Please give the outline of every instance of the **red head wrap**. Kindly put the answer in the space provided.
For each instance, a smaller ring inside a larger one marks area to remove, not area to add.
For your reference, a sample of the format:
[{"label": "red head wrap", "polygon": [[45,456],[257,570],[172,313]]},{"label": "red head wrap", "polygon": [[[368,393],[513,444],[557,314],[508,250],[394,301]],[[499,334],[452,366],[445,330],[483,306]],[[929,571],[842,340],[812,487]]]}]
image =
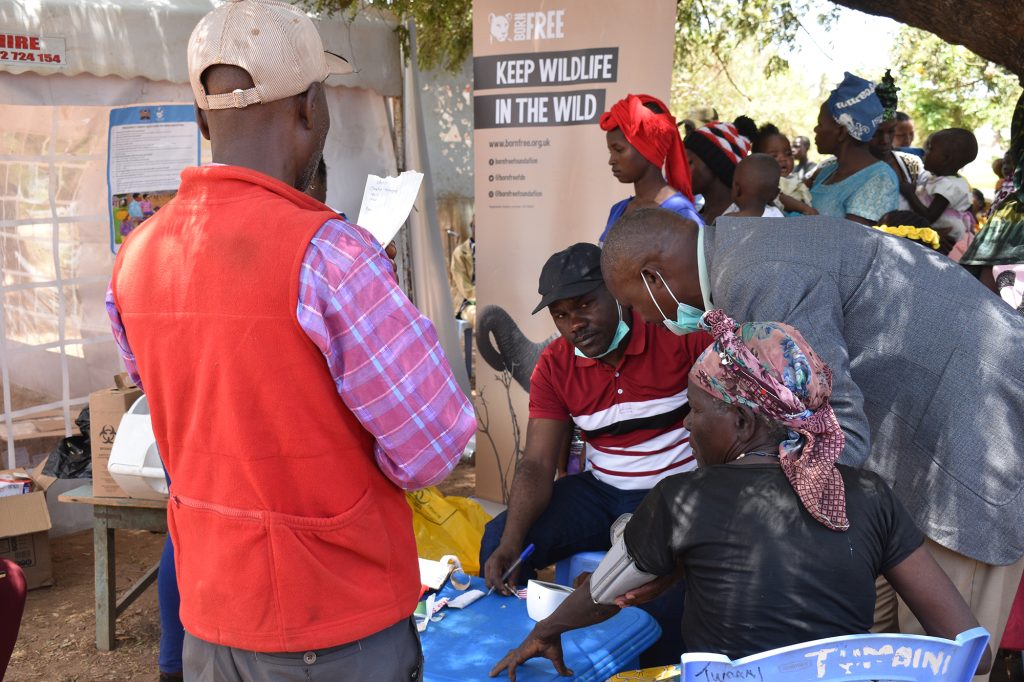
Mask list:
[{"label": "red head wrap", "polygon": [[[620,129],[628,142],[646,159],[660,169],[664,168],[668,184],[680,192],[692,202],[694,198],[691,183],[690,171],[681,137],[674,118],[665,104],[656,98],[646,95],[630,95],[615,103],[608,112],[602,114],[599,123],[603,131]],[[658,114],[645,107],[646,102],[657,105],[664,113]]]}]

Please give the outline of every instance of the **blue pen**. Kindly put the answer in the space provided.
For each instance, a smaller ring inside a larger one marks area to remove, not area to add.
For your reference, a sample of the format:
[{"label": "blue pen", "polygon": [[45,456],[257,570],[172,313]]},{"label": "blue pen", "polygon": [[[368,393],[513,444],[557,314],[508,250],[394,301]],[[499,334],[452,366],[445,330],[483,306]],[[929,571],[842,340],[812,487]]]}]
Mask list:
[{"label": "blue pen", "polygon": [[[535,549],[534,544],[530,543],[521,553],[517,559],[504,573],[501,578],[501,583],[504,584],[508,579],[516,568],[526,559],[531,556]],[[492,594],[495,588],[491,587],[488,592],[488,595]]]}]

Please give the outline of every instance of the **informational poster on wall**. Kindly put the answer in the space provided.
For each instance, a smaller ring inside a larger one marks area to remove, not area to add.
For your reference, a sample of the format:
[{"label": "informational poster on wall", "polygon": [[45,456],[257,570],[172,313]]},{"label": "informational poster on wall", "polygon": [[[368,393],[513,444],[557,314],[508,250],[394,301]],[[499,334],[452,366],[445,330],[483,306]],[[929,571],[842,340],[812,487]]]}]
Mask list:
[{"label": "informational poster on wall", "polygon": [[474,123],[477,313],[477,411],[480,427],[476,443],[477,496],[505,502],[527,436],[529,376],[540,352],[557,332],[547,310],[531,315],[540,298],[537,289],[541,267],[550,255],[579,241],[596,243],[605,226],[611,205],[632,194],[632,185],[619,184],[610,173],[605,135],[597,123],[602,113],[628,93],[646,93],[668,102],[673,61],[675,0],[637,0],[626,4],[615,0],[474,0]]},{"label": "informational poster on wall", "polygon": [[110,248],[115,254],[126,236],[173,198],[179,188],[181,170],[200,163],[199,131],[192,105],[155,105],[117,108],[110,111],[108,145],[108,205],[110,209]]}]

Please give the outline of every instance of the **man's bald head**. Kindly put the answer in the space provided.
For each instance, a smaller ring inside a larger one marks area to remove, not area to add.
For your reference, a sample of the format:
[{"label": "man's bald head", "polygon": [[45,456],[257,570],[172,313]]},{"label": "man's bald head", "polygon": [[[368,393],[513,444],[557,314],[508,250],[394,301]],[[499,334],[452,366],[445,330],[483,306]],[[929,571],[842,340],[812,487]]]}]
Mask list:
[{"label": "man's bald head", "polygon": [[654,255],[679,242],[695,242],[699,228],[696,223],[664,208],[643,208],[625,214],[613,224],[604,242],[601,261],[602,269],[606,276],[619,268],[632,268],[636,271]]},{"label": "man's bald head", "polygon": [[657,322],[675,315],[677,300],[696,307],[703,306],[696,264],[696,245],[700,227],[696,223],[673,212],[662,208],[644,208],[627,213],[614,224],[607,235],[602,252],[601,266],[606,285],[620,303],[633,307],[649,322]]}]

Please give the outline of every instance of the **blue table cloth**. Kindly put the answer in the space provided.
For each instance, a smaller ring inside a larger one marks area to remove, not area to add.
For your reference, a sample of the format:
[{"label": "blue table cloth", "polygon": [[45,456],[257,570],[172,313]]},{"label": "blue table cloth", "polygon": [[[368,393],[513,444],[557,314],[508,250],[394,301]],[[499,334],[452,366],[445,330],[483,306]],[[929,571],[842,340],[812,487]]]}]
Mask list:
[{"label": "blue table cloth", "polygon": [[[462,610],[444,608],[444,620],[430,623],[426,632],[421,634],[425,663],[424,682],[460,681],[467,682],[488,680],[489,670],[512,648],[518,646],[536,624],[528,617],[525,600],[495,594],[484,597]],[[658,639],[661,629],[651,616],[638,608],[627,608],[603,623],[566,633],[561,637],[565,663],[575,674],[574,679],[589,682],[603,682],[616,672],[638,668],[638,655]],[[528,682],[562,680],[548,659],[533,659],[517,669],[517,680]],[[486,590],[482,579],[473,577],[470,589]],[[455,596],[459,593],[446,586],[439,596]]]}]

